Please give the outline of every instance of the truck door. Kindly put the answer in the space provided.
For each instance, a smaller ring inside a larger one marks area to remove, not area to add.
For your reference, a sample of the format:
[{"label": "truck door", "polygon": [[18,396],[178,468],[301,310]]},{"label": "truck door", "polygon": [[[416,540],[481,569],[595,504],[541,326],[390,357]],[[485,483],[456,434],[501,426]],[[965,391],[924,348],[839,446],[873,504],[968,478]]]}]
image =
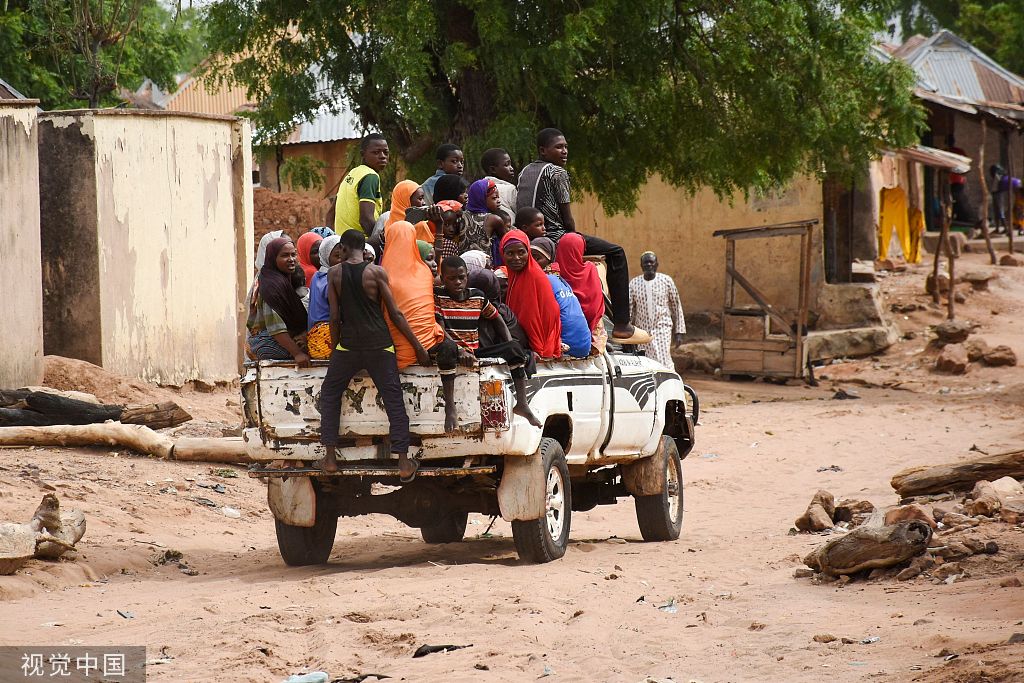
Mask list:
[{"label": "truck door", "polygon": [[612,428],[608,441],[603,450],[604,456],[635,455],[649,441],[655,425],[657,404],[655,379],[640,359],[634,356],[605,354],[610,366],[612,390],[611,412]]}]

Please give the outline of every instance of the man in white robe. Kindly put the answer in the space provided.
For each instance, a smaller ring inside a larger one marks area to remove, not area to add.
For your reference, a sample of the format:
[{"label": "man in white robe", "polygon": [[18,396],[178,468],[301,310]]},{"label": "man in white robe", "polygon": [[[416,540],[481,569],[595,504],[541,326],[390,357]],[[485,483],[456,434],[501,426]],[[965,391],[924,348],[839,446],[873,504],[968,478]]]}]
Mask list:
[{"label": "man in white robe", "polygon": [[672,279],[668,276],[657,272],[659,263],[657,257],[653,252],[647,251],[641,257],[641,267],[643,274],[632,279],[629,286],[631,318],[635,325],[650,332],[652,339],[650,343],[641,346],[648,356],[674,370],[670,347],[682,345],[685,329],[685,320],[678,291]]}]

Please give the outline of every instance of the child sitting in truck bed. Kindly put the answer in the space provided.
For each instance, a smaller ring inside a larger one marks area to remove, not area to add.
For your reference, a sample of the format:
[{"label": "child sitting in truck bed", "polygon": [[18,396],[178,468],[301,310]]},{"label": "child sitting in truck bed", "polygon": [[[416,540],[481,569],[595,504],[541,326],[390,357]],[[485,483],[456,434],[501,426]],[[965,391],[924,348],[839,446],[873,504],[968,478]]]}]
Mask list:
[{"label": "child sitting in truck bed", "polygon": [[[528,405],[525,388],[525,368],[527,356],[521,345],[514,340],[499,312],[487,299],[482,291],[468,287],[468,269],[462,257],[452,256],[443,260],[440,270],[442,286],[434,289],[436,314],[444,329],[447,336],[458,344],[460,364],[473,365],[475,358],[502,358],[509,366],[516,394],[516,405],[513,412],[523,417],[531,424],[539,428],[541,424]],[[487,347],[480,347],[480,318],[491,320],[503,339],[501,343]]]}]

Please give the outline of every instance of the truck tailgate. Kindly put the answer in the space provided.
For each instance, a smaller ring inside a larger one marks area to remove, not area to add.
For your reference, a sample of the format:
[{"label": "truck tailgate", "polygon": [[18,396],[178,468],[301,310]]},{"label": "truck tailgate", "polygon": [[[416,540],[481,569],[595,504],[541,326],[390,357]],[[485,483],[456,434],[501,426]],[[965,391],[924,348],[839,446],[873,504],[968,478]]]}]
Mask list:
[{"label": "truck tailgate", "polygon": [[[326,364],[301,370],[292,364],[279,364],[263,362],[256,368],[260,426],[271,439],[298,440],[318,440],[320,427],[319,392],[326,370]],[[444,407],[439,375],[435,368],[413,366],[401,371],[401,381],[412,434],[431,436],[444,434]],[[389,421],[372,381],[362,373],[351,382],[342,399],[341,437],[367,437],[388,435]],[[455,393],[459,427],[463,434],[480,434],[481,428],[479,372],[459,367]]]}]

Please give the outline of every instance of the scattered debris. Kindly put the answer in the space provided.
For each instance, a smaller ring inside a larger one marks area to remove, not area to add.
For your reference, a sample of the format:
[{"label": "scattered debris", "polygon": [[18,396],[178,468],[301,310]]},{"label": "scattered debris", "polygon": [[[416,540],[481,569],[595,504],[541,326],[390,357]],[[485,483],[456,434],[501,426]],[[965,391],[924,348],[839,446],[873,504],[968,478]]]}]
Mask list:
[{"label": "scattered debris", "polygon": [[856,400],[861,398],[861,396],[851,390],[840,388],[833,394],[832,399],[835,400]]},{"label": "scattered debris", "polygon": [[678,608],[673,597],[670,600],[665,603],[660,605],[656,605],[656,608],[661,611],[672,614],[678,613]]},{"label": "scattered debris", "polygon": [[283,681],[283,683],[329,683],[330,677],[326,672],[319,671],[309,672],[310,673],[292,675]]},{"label": "scattered debris", "polygon": [[819,467],[816,471],[820,473],[821,472],[826,472],[830,471],[835,472],[841,472],[844,470],[839,466],[834,464],[829,466],[823,466]]},{"label": "scattered debris", "polygon": [[463,645],[430,645],[424,644],[417,649],[412,656],[414,658],[420,658],[434,653],[454,651],[455,650],[468,648],[473,646],[473,644]]},{"label": "scattered debris", "polygon": [[125,619],[133,619],[136,617],[132,612],[118,609],[116,612],[118,615]]},{"label": "scattered debris", "polygon": [[812,641],[820,643],[828,643],[836,641],[837,637],[831,634],[818,634],[813,636]]},{"label": "scattered debris", "polygon": [[46,493],[28,523],[0,523],[0,575],[12,574],[33,558],[56,560],[67,552],[75,549],[75,545],[85,535],[86,523],[84,513],[74,509],[62,511],[56,494]]},{"label": "scattered debris", "polygon": [[222,514],[226,517],[234,519],[237,519],[241,517],[240,511],[232,507],[226,506],[221,508]]}]

